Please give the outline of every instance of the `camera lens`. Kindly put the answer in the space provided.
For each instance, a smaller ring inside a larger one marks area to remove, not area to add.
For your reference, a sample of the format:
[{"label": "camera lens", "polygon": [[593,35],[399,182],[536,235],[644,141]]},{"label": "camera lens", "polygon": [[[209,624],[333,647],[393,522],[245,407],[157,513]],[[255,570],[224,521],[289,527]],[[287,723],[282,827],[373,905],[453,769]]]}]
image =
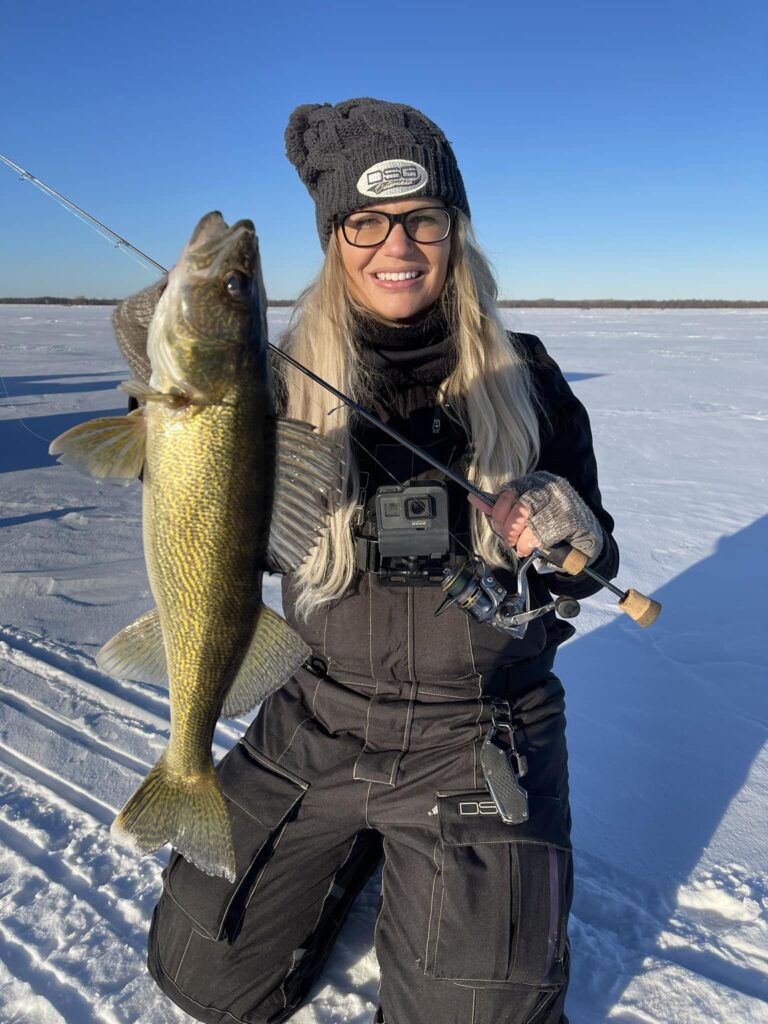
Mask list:
[{"label": "camera lens", "polygon": [[407,518],[431,518],[430,504],[429,499],[423,498],[408,498],[405,502],[405,510]]}]

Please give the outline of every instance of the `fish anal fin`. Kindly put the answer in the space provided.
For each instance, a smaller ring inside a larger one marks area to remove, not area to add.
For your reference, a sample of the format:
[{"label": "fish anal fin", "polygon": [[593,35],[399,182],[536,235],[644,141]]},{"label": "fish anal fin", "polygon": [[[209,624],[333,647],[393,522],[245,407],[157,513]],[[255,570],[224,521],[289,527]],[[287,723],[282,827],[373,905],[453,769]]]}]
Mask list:
[{"label": "fish anal fin", "polygon": [[167,662],[159,616],[157,609],[152,609],[111,638],[96,655],[96,663],[101,670],[118,679],[132,679],[159,685],[167,682]]},{"label": "fish anal fin", "polygon": [[49,454],[58,456],[58,461],[99,480],[109,479],[126,481],[138,478],[143,466],[146,447],[146,424],[142,410],[135,410],[125,416],[92,419],[71,428],[54,439],[49,446]]},{"label": "fish anal fin", "polygon": [[311,654],[311,649],[281,616],[263,604],[260,609],[254,633],[239,670],[224,699],[222,714],[226,717],[235,717],[249,711],[285,682],[303,663]]}]

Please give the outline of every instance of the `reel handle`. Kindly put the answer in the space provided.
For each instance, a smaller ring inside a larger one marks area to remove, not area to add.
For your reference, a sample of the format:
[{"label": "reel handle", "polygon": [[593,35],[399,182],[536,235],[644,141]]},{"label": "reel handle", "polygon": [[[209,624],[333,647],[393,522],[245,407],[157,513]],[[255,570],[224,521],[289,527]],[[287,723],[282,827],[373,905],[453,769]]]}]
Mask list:
[{"label": "reel handle", "polygon": [[569,574],[575,576],[580,574],[587,567],[588,556],[579,550],[565,543],[549,547],[539,546],[538,550],[544,559]]},{"label": "reel handle", "polygon": [[618,603],[618,607],[642,628],[646,628],[653,624],[661,612],[661,604],[630,587]]},{"label": "reel handle", "polygon": [[588,556],[567,544],[558,544],[548,548],[540,546],[534,553],[569,574],[574,575],[584,572],[619,597],[618,607],[643,629],[653,624],[661,612],[661,604],[633,588],[623,591],[588,567]]}]

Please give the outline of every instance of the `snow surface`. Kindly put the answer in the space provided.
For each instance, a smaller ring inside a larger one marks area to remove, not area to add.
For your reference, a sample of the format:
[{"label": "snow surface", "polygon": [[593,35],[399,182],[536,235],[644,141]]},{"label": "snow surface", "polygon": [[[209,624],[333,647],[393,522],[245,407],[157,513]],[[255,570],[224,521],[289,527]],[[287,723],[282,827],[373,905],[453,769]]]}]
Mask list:
[{"label": "snow surface", "polygon": [[[577,880],[571,927],[574,967],[568,1007],[572,1024],[768,1024],[768,751],[768,663],[764,608],[768,431],[768,317],[764,311],[508,310],[509,325],[541,336],[590,411],[606,507],[615,515],[623,559],[619,580],[661,600],[664,615],[646,632],[616,611],[614,598],[605,591],[584,603],[577,637],[559,653],[558,667],[567,689]],[[139,486],[102,486],[54,463],[47,453],[49,439],[90,415],[124,411],[124,396],[112,389],[126,375],[103,307],[0,306],[0,877],[0,1020],[5,1024],[167,1024],[188,1019],[158,992],[144,969],[145,937],[164,857],[139,860],[109,839],[110,820],[164,747],[169,727],[166,690],[112,680],[97,670],[92,656],[104,641],[151,605],[140,539]],[[374,881],[358,900],[313,999],[294,1019],[300,1024],[361,1024],[370,1020],[377,992],[377,966],[371,944],[377,894]],[[244,723],[221,721],[215,738],[218,756],[236,740]],[[277,336],[289,311],[271,310],[270,328]],[[273,579],[266,597],[279,608],[279,591]]]}]

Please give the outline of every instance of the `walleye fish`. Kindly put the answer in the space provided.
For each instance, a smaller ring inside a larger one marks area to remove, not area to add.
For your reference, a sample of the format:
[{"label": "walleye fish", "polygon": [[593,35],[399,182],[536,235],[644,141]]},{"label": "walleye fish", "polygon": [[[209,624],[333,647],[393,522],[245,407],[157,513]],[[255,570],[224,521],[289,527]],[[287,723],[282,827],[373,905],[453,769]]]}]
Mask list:
[{"label": "walleye fish", "polygon": [[203,871],[235,880],[235,858],[227,809],[213,766],[211,744],[218,716],[243,714],[284,682],[312,652],[296,633],[260,600],[262,572],[294,569],[305,559],[333,502],[338,500],[336,448],[307,424],[275,417],[267,348],[266,302],[253,223],[244,219],[228,228],[219,212],[211,212],[201,219],[170,276],[149,328],[148,354],[152,369],[149,384],[131,380],[120,387],[140,400],[140,408],[123,417],[95,419],[67,431],[51,443],[50,453],[97,478],[130,480],[143,472],[143,540],[148,573],[156,607],[109,641],[97,656],[99,666],[117,677],[169,682],[171,726],[168,748],[115,819],[112,830],[147,854],[169,843]]}]

